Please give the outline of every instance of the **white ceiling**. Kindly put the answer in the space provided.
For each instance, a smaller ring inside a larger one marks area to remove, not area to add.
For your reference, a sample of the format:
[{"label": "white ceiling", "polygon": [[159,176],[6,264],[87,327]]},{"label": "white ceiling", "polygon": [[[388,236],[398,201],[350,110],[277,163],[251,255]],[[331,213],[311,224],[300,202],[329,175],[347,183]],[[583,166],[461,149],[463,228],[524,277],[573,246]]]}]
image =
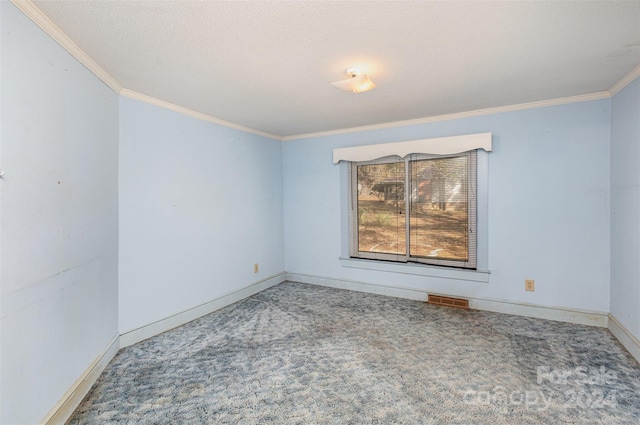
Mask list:
[{"label": "white ceiling", "polygon": [[[339,1],[214,1],[34,0],[35,5],[124,88],[221,119],[279,136],[289,136],[463,112],[606,91],[640,64],[640,0],[626,1]],[[374,91],[353,95],[340,92],[328,83],[344,78],[344,70],[351,66],[360,66],[378,86]]]}]

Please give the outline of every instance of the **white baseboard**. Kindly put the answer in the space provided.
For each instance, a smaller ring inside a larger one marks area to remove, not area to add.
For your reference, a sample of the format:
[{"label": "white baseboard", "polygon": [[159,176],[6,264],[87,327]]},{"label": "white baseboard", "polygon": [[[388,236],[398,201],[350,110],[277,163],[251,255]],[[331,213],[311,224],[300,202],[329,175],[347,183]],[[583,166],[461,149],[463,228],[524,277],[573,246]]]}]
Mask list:
[{"label": "white baseboard", "polygon": [[295,273],[287,273],[286,277],[288,281],[311,284],[322,286],[356,291],[407,299],[423,301],[426,300],[426,292],[414,289],[394,287],[348,280],[339,279]]},{"label": "white baseboard", "polygon": [[608,328],[611,332],[636,360],[640,363],[640,341],[623,325],[611,314],[609,314]]},{"label": "white baseboard", "polygon": [[283,272],[279,274],[271,276],[241,289],[228,293],[206,303],[201,305],[149,324],[122,334],[120,337],[120,346],[123,348],[129,346],[187,323],[222,308],[246,298],[278,284],[284,281],[286,274]]},{"label": "white baseboard", "polygon": [[469,298],[469,306],[474,309],[514,315],[578,324],[599,327],[607,327],[608,323],[608,313],[602,312],[584,310],[558,307],[552,307],[523,303],[514,302],[503,300],[498,300],[474,298]]},{"label": "white baseboard", "polygon": [[[579,324],[602,327],[608,327],[609,313],[572,309],[542,306],[509,301],[466,297],[462,297],[469,300],[469,307],[475,309],[522,316]],[[405,288],[394,287],[376,284],[294,273],[287,273],[287,280],[324,286],[370,293],[408,299],[423,301],[427,299],[428,291]],[[438,293],[438,295],[452,295]]]},{"label": "white baseboard", "polygon": [[[228,293],[204,304],[115,337],[105,350],[86,370],[53,408],[41,423],[47,425],[64,424],[69,418],[119,349],[133,344],[184,324],[253,295],[287,280],[297,282],[421,301],[426,301],[427,291],[318,276],[283,272],[260,281],[239,290]],[[640,341],[634,336],[613,316],[607,313],[533,305],[502,300],[469,298],[470,308],[474,309],[601,327],[607,327],[636,360],[640,361]]]},{"label": "white baseboard", "polygon": [[84,398],[103,371],[119,350],[120,346],[119,342],[120,337],[116,336],[110,343],[101,355],[96,358],[74,383],[55,406],[51,409],[47,415],[41,422],[41,424],[48,425],[64,425]]}]

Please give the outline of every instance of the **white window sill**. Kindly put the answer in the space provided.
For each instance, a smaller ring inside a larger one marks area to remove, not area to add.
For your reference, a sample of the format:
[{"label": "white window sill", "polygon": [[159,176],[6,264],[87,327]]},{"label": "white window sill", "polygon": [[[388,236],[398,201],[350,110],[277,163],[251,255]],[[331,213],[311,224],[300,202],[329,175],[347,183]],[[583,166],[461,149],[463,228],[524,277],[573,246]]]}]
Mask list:
[{"label": "white window sill", "polygon": [[451,279],[481,282],[488,282],[490,271],[466,270],[432,266],[420,264],[408,263],[396,263],[383,261],[351,258],[346,258],[340,257],[341,266],[346,267],[389,272],[427,276]]}]

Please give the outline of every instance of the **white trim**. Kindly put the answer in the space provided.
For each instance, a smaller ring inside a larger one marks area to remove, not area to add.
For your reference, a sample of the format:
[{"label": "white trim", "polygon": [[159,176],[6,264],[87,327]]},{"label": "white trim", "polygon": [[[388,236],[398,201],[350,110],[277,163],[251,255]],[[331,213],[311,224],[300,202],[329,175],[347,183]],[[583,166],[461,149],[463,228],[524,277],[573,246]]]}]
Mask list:
[{"label": "white trim", "polygon": [[608,328],[611,332],[618,340],[640,364],[640,341],[617,319],[609,312],[609,317]]},{"label": "white trim", "polygon": [[470,298],[469,306],[474,309],[534,318],[592,326],[599,327],[607,327],[608,321],[608,313],[604,312],[560,307],[553,307],[503,300],[476,298]]},{"label": "white trim", "polygon": [[[253,284],[245,288],[230,293],[202,305],[146,326],[115,337],[100,356],[96,358],[75,382],[41,422],[45,425],[63,425],[70,417],[109,363],[120,349],[190,321],[262,291],[285,281],[297,282],[421,301],[425,301],[429,291],[383,285],[295,273],[287,273],[283,272]],[[500,300],[463,297],[469,300],[469,307],[474,309],[601,327],[607,327],[636,360],[640,362],[640,341],[623,326],[612,314],[583,310],[543,306]]]},{"label": "white trim", "polygon": [[113,77],[84,51],[52,21],[30,0],[11,0],[12,3],[78,61],[113,90],[120,95],[141,101],[208,122],[281,141],[280,136],[265,132],[224,120],[177,105],[142,94],[125,88]]},{"label": "white trim", "polygon": [[285,136],[283,137],[247,127],[217,118],[123,88],[121,84],[85,52],[41,11],[31,0],[11,0],[12,3],[61,46],[101,80],[118,94],[153,104],[164,108],[210,122],[281,141],[289,141],[317,137],[345,134],[450,120],[507,112],[595,100],[612,97],[630,83],[640,76],[640,64],[612,86],[608,91],[504,106],[422,118],[334,130]]},{"label": "white trim", "polygon": [[621,79],[612,86],[608,91],[610,96],[612,97],[628,85],[635,80],[640,77],[640,65],[638,65]]},{"label": "white trim", "polygon": [[398,156],[403,158],[410,154],[419,154],[448,155],[471,151],[477,149],[483,149],[486,151],[491,151],[492,145],[492,133],[478,133],[474,134],[456,136],[426,139],[380,144],[338,148],[333,150],[333,164],[338,163],[340,161],[350,161],[354,162],[369,161],[390,156]]},{"label": "white trim", "polygon": [[269,277],[238,290],[228,293],[203,304],[181,312],[133,330],[121,334],[120,339],[120,346],[123,348],[157,335],[187,323],[246,298],[285,281],[285,272]]},{"label": "white trim", "polygon": [[321,286],[369,293],[412,300],[425,301],[427,293],[425,291],[401,287],[394,287],[383,285],[367,283],[356,281],[319,276],[296,273],[286,273],[286,280],[289,281],[316,285]]},{"label": "white trim", "polygon": [[384,129],[415,125],[487,115],[499,113],[509,112],[553,106],[571,103],[575,103],[610,98],[609,92],[603,91],[589,94],[546,100],[476,110],[450,114],[400,121],[334,130],[292,135],[282,137],[282,141],[289,141],[319,137],[347,134],[368,131],[374,131]]},{"label": "white trim", "polygon": [[422,118],[334,130],[285,136],[283,137],[244,126],[191,110],[187,108],[147,96],[125,88],[103,68],[98,64],[73,41],[56,25],[30,0],[12,0],[10,1],[45,32],[108,86],[113,89],[116,93],[206,121],[281,141],[285,141],[377,130],[412,125],[451,120],[485,115],[551,106],[609,98],[613,96],[627,85],[640,76],[640,64],[611,87],[608,91],[504,106]]},{"label": "white trim", "polygon": [[33,4],[31,0],[12,0],[10,1],[45,32],[50,36],[63,48],[94,74],[108,86],[118,94],[123,87],[116,80],[87,54],[41,11],[38,7]]},{"label": "white trim", "polygon": [[[552,307],[502,300],[477,298],[464,296],[438,293],[446,296],[461,297],[469,300],[469,308],[500,313],[587,325],[601,327],[608,327],[608,313],[560,307]],[[355,281],[293,273],[287,273],[287,280],[323,286],[402,298],[422,301],[426,301],[428,293],[435,293],[431,291],[389,286]]]},{"label": "white trim", "polygon": [[67,391],[40,423],[46,425],[63,425],[71,416],[75,410],[90,390],[96,381],[109,363],[114,358],[120,347],[120,337],[116,336],[109,344],[102,354],[96,358]]},{"label": "white trim", "polygon": [[202,113],[162,100],[124,88],[120,91],[120,95],[136,100],[140,101],[166,109],[198,119],[226,127],[261,136],[273,139],[278,141],[282,141],[281,137],[277,135],[265,132],[224,120]]},{"label": "white trim", "polygon": [[341,257],[340,262],[343,267],[382,271],[396,273],[418,275],[460,280],[482,282],[489,282],[490,271],[478,270],[469,270],[441,267],[434,267],[424,264],[401,263],[353,258],[347,258]]}]

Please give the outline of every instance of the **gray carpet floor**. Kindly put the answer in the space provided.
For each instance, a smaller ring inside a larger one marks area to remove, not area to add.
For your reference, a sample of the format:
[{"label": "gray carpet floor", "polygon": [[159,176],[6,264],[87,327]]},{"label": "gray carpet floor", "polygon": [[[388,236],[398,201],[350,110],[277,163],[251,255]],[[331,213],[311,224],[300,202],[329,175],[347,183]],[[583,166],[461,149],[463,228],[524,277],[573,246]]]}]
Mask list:
[{"label": "gray carpet floor", "polygon": [[119,351],[68,422],[72,424],[510,424],[640,424],[640,366],[606,329],[479,311],[465,311],[428,305],[420,302],[309,285],[286,282],[178,328]]}]

